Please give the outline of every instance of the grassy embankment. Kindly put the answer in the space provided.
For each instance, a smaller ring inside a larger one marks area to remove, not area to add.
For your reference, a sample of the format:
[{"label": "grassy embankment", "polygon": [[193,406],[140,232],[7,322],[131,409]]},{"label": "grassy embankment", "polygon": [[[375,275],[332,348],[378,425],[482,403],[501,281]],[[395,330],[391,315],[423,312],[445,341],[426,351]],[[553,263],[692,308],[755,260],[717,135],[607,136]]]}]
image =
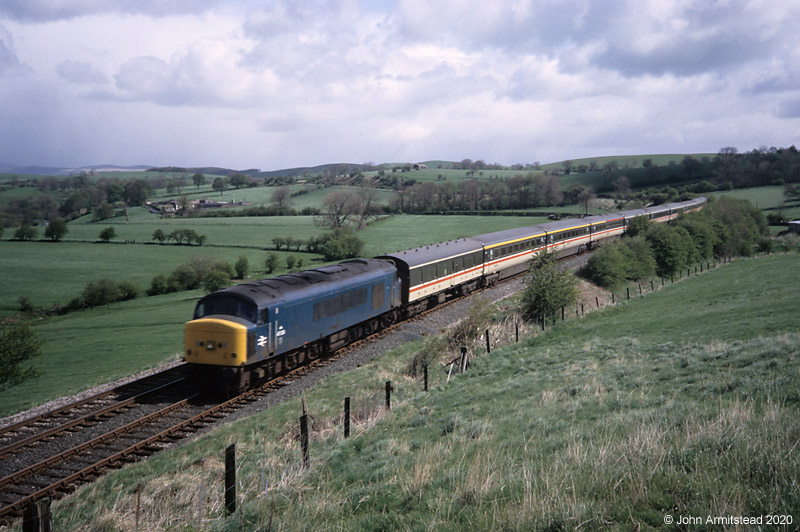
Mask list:
[{"label": "grassy embankment", "polygon": [[[63,305],[77,296],[89,281],[105,278],[132,280],[146,289],[154,275],[168,273],[194,256],[210,256],[233,263],[242,254],[249,259],[252,279],[266,276],[263,263],[273,236],[304,238],[324,232],[310,217],[208,219],[160,219],[139,211],[126,222],[118,218],[113,221],[119,236],[109,244],[69,241],[56,243],[0,241],[0,316],[10,316],[18,311],[18,298],[25,295],[36,308],[47,308],[55,304]],[[43,356],[35,362],[42,370],[41,377],[0,394],[0,416],[10,415],[26,408],[106,382],[114,380],[178,357],[182,349],[183,323],[190,319],[194,305],[203,292],[199,290],[135,300],[32,322],[43,343]],[[364,256],[370,256],[490,231],[538,223],[540,219],[527,217],[395,216],[374,223],[358,234],[365,240]],[[208,236],[209,245],[203,247],[146,244],[157,227],[169,232],[177,228],[190,228]],[[94,223],[71,223],[67,237],[92,239],[109,221]],[[285,257],[290,254],[304,258],[306,268],[318,264],[319,255],[280,251],[281,273],[285,273]],[[134,239],[138,244],[123,244]]]},{"label": "grassy embankment", "polygon": [[[203,530],[377,530],[572,530],[662,529],[665,516],[715,516],[800,515],[800,418],[796,415],[800,400],[800,327],[796,292],[787,289],[798,267],[797,254],[740,260],[624,304],[522,339],[476,359],[468,372],[447,382],[439,366],[432,373],[432,392],[422,393],[420,382],[407,375],[408,359],[424,347],[421,341],[406,345],[358,369],[326,380],[306,394],[312,418],[312,465],[308,471],[298,471],[297,417],[301,408],[295,399],[219,430],[181,448],[110,474],[54,506],[59,530],[134,530],[137,483],[142,483],[142,528],[196,530],[198,506],[203,508]],[[389,415],[369,409],[370,422],[355,427],[355,437],[342,441],[339,413],[343,396],[352,395],[357,421],[361,422],[362,404],[374,405],[386,379],[393,382],[397,402]],[[223,517],[223,447],[237,442],[240,509],[234,517]],[[262,478],[269,480],[269,493],[264,496]]]}]

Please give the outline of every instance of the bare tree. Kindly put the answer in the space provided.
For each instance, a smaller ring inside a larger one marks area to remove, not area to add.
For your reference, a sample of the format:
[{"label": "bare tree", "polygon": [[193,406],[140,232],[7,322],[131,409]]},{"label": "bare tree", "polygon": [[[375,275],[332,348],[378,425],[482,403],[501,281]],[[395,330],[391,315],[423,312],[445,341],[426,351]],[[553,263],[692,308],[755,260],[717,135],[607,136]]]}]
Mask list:
[{"label": "bare tree", "polygon": [[281,186],[274,191],[272,195],[271,200],[279,209],[289,208],[291,205],[291,194],[287,186]]},{"label": "bare tree", "polygon": [[339,228],[346,225],[357,211],[357,207],[361,200],[360,196],[355,191],[346,189],[337,189],[326,195],[321,204],[322,212],[318,221],[319,224],[333,229]]}]

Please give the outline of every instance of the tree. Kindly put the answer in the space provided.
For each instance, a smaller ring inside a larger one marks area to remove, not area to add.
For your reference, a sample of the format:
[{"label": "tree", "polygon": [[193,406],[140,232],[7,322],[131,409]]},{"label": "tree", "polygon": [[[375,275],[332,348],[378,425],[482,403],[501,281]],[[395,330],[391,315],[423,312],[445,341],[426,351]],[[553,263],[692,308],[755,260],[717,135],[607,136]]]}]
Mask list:
[{"label": "tree", "polygon": [[114,215],[114,210],[113,205],[103,200],[99,205],[93,214],[93,220],[96,221],[112,218]]},{"label": "tree", "polygon": [[221,196],[227,187],[227,185],[225,181],[222,177],[216,177],[212,183],[212,187],[214,191],[218,191]]},{"label": "tree", "polygon": [[213,270],[204,277],[203,286],[206,293],[212,293],[227,287],[229,283],[229,279],[226,273],[221,270]]},{"label": "tree", "polygon": [[136,179],[127,183],[124,188],[124,199],[127,206],[136,206],[143,205],[146,201],[148,196],[152,195],[152,189],[149,183],[143,179]]},{"label": "tree", "polygon": [[688,232],[684,230],[680,234],[675,227],[664,224],[651,224],[646,237],[652,248],[656,263],[656,273],[662,277],[667,277],[674,274],[681,268],[687,264],[690,246],[683,237],[689,237]]},{"label": "tree", "polygon": [[556,263],[557,253],[543,251],[533,260],[529,271],[524,280],[525,287],[520,300],[521,308],[524,319],[534,322],[542,317],[548,317],[555,314],[563,306],[571,306],[577,299],[578,293],[576,278],[568,271],[560,269]]},{"label": "tree", "polygon": [[281,186],[276,189],[273,193],[271,199],[272,203],[279,209],[288,209],[291,204],[291,194],[289,188],[286,186]]},{"label": "tree", "polygon": [[37,234],[37,228],[27,225],[21,225],[15,232],[13,237],[14,239],[23,241],[28,240],[32,240],[36,238]]},{"label": "tree", "polygon": [[161,245],[167,239],[167,235],[166,234],[163,230],[159,228],[153,232],[152,239],[158,241]]},{"label": "tree", "polygon": [[294,269],[295,266],[297,261],[296,257],[294,255],[290,255],[286,257],[286,264],[288,269],[290,270]]},{"label": "tree", "polygon": [[247,183],[247,176],[241,173],[236,173],[231,175],[229,179],[231,185],[238,189],[243,186]]},{"label": "tree", "polygon": [[355,214],[355,208],[359,198],[358,194],[351,190],[341,189],[337,189],[326,195],[321,204],[322,208],[322,212],[320,224],[333,229],[341,228],[347,224],[351,216]]},{"label": "tree", "polygon": [[26,380],[39,376],[39,369],[29,365],[29,362],[41,355],[41,342],[32,329],[27,326],[22,325],[5,328],[0,333],[0,392],[20,384]]},{"label": "tree", "polygon": [[620,250],[620,246],[616,244],[605,245],[589,258],[586,270],[589,278],[597,285],[610,289],[615,289],[622,286],[627,276],[627,262],[625,257]]},{"label": "tree", "polygon": [[110,279],[101,279],[97,281],[90,281],[84,288],[82,295],[82,299],[85,305],[89,307],[95,307],[112,303],[122,299],[122,292],[118,284],[114,281]]},{"label": "tree", "polygon": [[114,227],[110,226],[105,228],[100,232],[99,237],[103,242],[107,243],[116,236],[116,232]]},{"label": "tree", "polygon": [[56,218],[49,223],[45,230],[45,237],[49,238],[53,241],[60,241],[66,234],[68,230],[66,221],[60,218]]},{"label": "tree", "polygon": [[239,257],[234,266],[236,273],[236,278],[240,279],[242,280],[246,278],[249,272],[249,262],[246,256],[240,256]]},{"label": "tree", "polygon": [[266,258],[264,263],[265,269],[267,274],[272,274],[275,270],[277,266],[278,262],[278,255],[274,253],[269,253]]},{"label": "tree", "polygon": [[206,180],[204,174],[200,173],[196,173],[192,176],[192,180],[197,189],[198,188],[202,185],[205,184]]}]

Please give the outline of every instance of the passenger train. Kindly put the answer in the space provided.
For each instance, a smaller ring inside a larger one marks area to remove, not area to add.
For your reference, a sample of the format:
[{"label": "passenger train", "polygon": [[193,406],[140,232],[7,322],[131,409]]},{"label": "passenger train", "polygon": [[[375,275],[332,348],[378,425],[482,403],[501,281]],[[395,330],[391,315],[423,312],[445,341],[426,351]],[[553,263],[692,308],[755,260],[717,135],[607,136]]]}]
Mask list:
[{"label": "passenger train", "polygon": [[383,255],[372,259],[358,259],[229,287],[203,297],[196,306],[193,319],[186,324],[184,358],[191,368],[198,387],[230,395],[326,355],[359,339],[446,301],[525,271],[533,255],[545,249],[565,256],[582,252],[601,240],[621,235],[632,219],[642,215],[655,222],[668,222],[687,212],[702,208],[707,198],[701,198],[647,208],[559,221],[480,235]]}]

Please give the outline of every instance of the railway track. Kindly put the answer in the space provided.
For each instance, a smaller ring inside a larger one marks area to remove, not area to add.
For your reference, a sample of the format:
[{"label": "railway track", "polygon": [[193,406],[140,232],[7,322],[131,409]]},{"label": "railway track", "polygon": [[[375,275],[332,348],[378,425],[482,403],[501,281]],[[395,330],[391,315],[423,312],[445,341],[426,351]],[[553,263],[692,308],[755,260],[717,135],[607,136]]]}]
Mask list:
[{"label": "railway track", "polygon": [[483,292],[484,288],[464,296],[456,297],[344,347],[330,355],[291,370],[256,388],[223,402],[193,392],[184,377],[186,366],[181,365],[19,422],[0,428],[0,525],[9,523],[20,516],[28,505],[45,498],[58,498],[84,483],[91,481],[106,471],[153,454],[271,393],[346,355],[360,346],[390,333],[405,323],[415,321],[464,299]]}]

